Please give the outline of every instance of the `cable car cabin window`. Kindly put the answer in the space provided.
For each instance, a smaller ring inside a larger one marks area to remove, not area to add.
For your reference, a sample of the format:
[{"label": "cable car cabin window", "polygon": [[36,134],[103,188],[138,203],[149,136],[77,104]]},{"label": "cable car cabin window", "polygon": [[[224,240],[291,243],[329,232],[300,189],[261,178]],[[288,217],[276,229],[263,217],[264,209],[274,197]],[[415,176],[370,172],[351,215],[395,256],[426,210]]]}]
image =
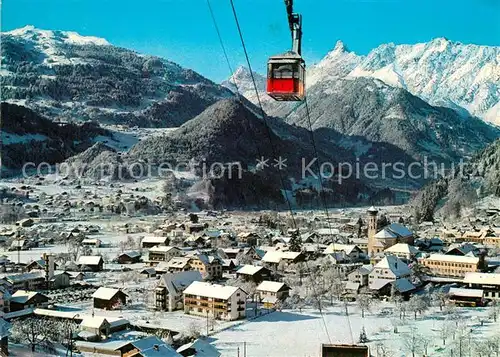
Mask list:
[{"label": "cable car cabin window", "polygon": [[276,79],[284,79],[299,78],[299,74],[298,67],[297,65],[288,64],[286,65],[275,65],[273,69],[273,72],[272,77]]}]

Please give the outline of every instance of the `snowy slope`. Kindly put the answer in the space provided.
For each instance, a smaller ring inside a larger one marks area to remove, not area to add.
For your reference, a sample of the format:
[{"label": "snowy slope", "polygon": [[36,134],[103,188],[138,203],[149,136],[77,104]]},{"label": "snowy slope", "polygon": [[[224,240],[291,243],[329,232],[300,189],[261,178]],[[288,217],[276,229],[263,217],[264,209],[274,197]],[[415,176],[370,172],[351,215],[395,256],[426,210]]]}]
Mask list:
[{"label": "snowy slope", "polygon": [[207,107],[220,99],[234,96],[230,91],[193,71],[162,58],[139,54],[127,49],[113,46],[101,38],[79,35],[78,33],[37,29],[31,25],[1,34],[2,58],[0,72],[2,76],[2,101],[26,106],[52,120],[65,121],[84,121],[93,120],[103,124],[120,124],[143,127],[176,127],[200,113]]},{"label": "snowy slope", "polygon": [[[463,113],[478,116],[489,122],[500,125],[500,116],[498,112],[498,104],[500,100],[500,47],[472,45],[467,45],[441,38],[437,38],[427,43],[396,45],[392,43],[380,45],[364,57],[348,50],[344,43],[338,41],[333,49],[318,63],[308,68],[306,83],[308,88],[337,79],[363,77],[376,78],[391,86],[405,89],[433,105],[449,107]],[[241,87],[247,88],[246,77],[239,77]],[[273,107],[268,106],[271,110],[271,114],[278,113]],[[248,100],[254,99],[250,95]]]}]

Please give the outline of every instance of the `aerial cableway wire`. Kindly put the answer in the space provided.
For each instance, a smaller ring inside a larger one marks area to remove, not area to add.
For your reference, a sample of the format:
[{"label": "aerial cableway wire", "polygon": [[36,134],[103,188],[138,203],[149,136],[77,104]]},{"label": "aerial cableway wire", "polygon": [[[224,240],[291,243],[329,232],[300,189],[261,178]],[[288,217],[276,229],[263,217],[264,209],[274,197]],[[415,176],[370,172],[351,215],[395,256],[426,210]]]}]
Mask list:
[{"label": "aerial cableway wire", "polygon": [[[313,130],[312,129],[312,125],[310,117],[310,112],[307,97],[305,97],[305,105],[308,125],[312,143],[317,166],[318,172],[319,182],[321,191],[320,193],[321,201],[323,205],[326,216],[329,229],[331,237],[333,238],[333,231],[331,225],[330,217],[327,203],[326,198],[326,194],[323,183],[323,179],[319,162],[319,156]],[[348,310],[347,302],[344,299],[344,306],[350,335],[351,341],[354,345],[354,341],[351,323]],[[338,274],[339,282],[343,281],[340,274],[340,269],[336,269]]]},{"label": "aerial cableway wire", "polygon": [[[217,23],[213,9],[211,5],[210,0],[207,0],[207,4],[213,24],[217,34],[219,41],[221,47],[231,76],[235,87],[237,98],[241,105],[245,105],[242,100],[243,96],[241,94],[235,77],[234,76],[234,72],[225,47],[219,27]],[[262,158],[262,155],[256,140],[254,133],[252,132],[251,139],[256,150],[258,155],[259,159]],[[258,207],[262,207],[262,203],[261,201],[259,192],[255,191],[255,196]],[[247,123],[248,127],[251,128],[251,123],[249,117],[245,116]]]},{"label": "aerial cableway wire", "polygon": [[[271,131],[270,127],[268,123],[267,116],[263,108],[253,72],[244,40],[238,18],[235,8],[233,0],[230,0],[230,2],[240,39],[244,52],[246,60],[248,66],[252,81],[258,103],[261,111],[261,115],[265,125],[267,135],[270,142],[271,150],[275,158],[277,157],[276,152],[275,146],[273,142]],[[297,230],[297,226],[291,203],[288,197],[287,189],[286,191],[283,177],[279,171],[279,176],[281,185],[287,204],[291,217],[294,228]]]},{"label": "aerial cableway wire", "polygon": [[[238,31],[241,43],[244,51],[247,64],[248,65],[257,99],[262,115],[266,128],[272,151],[274,156],[276,156],[276,151],[273,142],[270,128],[267,121],[267,116],[263,108],[258,90],[251,66],[251,65],[241,29],[236,11],[233,0],[229,0],[231,5],[232,10]],[[293,209],[285,189],[284,181],[281,173],[279,173],[280,177],[281,185],[284,192],[292,220],[293,225],[296,231],[298,231],[296,221],[294,216]],[[315,290],[315,284],[312,285],[313,293],[316,297],[318,304],[318,309],[320,313],[328,339],[330,343],[332,342],[324,316],[321,306],[321,302],[320,299],[314,290]],[[311,271],[308,266],[307,261],[305,261],[306,268],[311,276]]]}]

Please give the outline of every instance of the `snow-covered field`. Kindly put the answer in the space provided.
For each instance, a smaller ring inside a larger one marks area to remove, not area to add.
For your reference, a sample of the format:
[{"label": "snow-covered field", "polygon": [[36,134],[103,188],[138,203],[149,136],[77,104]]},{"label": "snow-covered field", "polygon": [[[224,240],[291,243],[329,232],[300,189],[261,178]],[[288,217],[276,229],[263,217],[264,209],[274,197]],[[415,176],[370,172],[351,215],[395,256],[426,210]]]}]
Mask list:
[{"label": "snow-covered field", "polygon": [[[435,309],[414,320],[412,315],[404,321],[399,320],[399,316],[390,315],[384,316],[378,314],[379,309],[362,318],[354,306],[349,306],[351,328],[341,305],[336,307],[327,308],[323,315],[324,321],[317,310],[288,310],[281,312],[276,312],[212,335],[214,345],[219,349],[223,356],[236,356],[238,348],[242,354],[244,342],[246,346],[247,356],[258,357],[270,356],[277,357],[301,357],[318,356],[321,344],[330,342],[329,337],[332,343],[357,343],[362,327],[365,328],[372,354],[375,354],[376,343],[383,343],[393,351],[395,356],[407,357],[412,355],[404,347],[404,340],[408,338],[412,326],[416,326],[416,333],[431,341],[428,347],[428,356],[450,356],[451,351],[457,351],[457,340],[453,341],[453,337],[449,335],[444,348],[439,334],[444,324],[455,325],[455,322],[446,320],[446,315]],[[500,331],[500,322],[485,322],[483,326],[479,323],[480,318],[487,318],[488,308],[457,308],[458,315],[466,321],[468,329],[472,330],[471,339],[476,342]],[[393,332],[393,322],[402,323],[397,334]],[[380,304],[380,307],[384,306],[388,309],[388,305]],[[464,355],[469,356],[469,349]],[[463,341],[465,346],[469,341]],[[424,352],[422,351],[418,356],[422,356]],[[473,351],[470,356],[475,356]],[[352,328],[352,339],[350,334]]]}]

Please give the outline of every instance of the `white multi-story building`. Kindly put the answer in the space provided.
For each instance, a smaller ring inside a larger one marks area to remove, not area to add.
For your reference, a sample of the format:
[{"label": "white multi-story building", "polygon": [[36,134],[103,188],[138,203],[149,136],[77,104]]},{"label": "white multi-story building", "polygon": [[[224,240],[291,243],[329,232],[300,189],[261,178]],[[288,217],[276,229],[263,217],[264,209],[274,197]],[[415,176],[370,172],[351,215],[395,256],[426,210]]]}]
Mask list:
[{"label": "white multi-story building", "polygon": [[240,288],[231,286],[227,286],[216,284],[212,284],[204,282],[195,281],[184,290],[184,311],[188,314],[211,317],[216,319],[229,320],[237,320],[246,316],[246,303],[247,293]]}]

